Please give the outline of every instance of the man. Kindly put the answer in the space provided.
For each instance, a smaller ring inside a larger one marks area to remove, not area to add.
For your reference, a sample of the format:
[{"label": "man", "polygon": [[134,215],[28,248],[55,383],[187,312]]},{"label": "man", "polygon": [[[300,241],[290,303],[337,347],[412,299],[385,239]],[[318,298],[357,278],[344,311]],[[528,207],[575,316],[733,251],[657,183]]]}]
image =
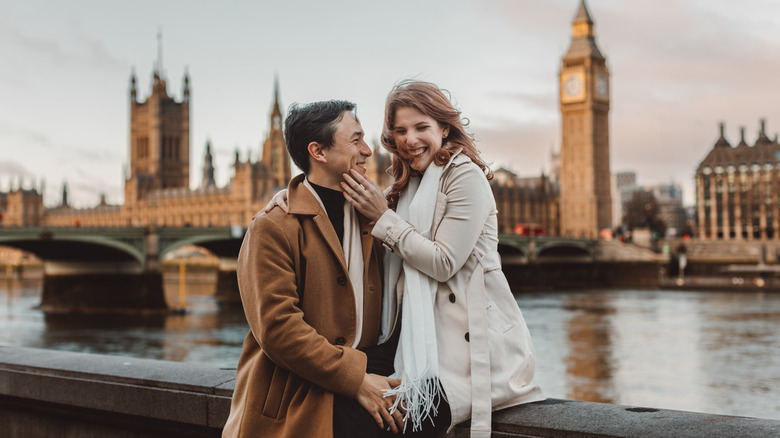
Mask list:
[{"label": "man", "polygon": [[381,247],[371,236],[371,224],[344,201],[340,184],[343,174],[354,168],[365,175],[365,162],[372,152],[364,141],[362,128],[354,113],[355,105],[344,101],[327,101],[291,107],[285,123],[286,144],[291,157],[304,174],[291,179],[288,188],[289,215],[279,208],[255,217],[246,234],[238,258],[237,273],[242,302],[250,327],[238,365],[235,388],[229,416],[222,437],[312,437],[377,436],[386,424],[394,433],[402,423],[400,412],[388,413],[392,400],[383,397],[383,390],[401,383],[371,372],[392,373],[371,363],[392,364],[393,348],[375,347],[379,334],[381,302]]}]

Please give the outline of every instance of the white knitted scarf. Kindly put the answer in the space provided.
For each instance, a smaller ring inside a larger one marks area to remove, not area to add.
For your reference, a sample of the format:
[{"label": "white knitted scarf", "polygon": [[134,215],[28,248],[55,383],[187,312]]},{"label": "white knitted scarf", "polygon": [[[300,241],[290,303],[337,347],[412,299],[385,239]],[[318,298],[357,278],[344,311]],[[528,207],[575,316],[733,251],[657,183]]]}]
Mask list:
[{"label": "white knitted scarf", "polygon": [[[400,338],[394,362],[395,372],[392,377],[400,379],[402,383],[399,387],[385,392],[385,396],[397,396],[392,411],[398,408],[399,404],[407,410],[404,419],[407,424],[411,423],[413,432],[421,429],[423,421],[436,415],[439,401],[444,394],[439,379],[439,369],[437,343],[434,315],[434,302],[439,282],[422,273],[393,253],[387,253],[385,259],[385,295],[394,296],[402,268],[404,276]],[[412,178],[407,188],[400,196],[396,211],[400,216],[410,222],[421,235],[429,239],[438,189],[443,168],[431,162],[421,179]]]}]

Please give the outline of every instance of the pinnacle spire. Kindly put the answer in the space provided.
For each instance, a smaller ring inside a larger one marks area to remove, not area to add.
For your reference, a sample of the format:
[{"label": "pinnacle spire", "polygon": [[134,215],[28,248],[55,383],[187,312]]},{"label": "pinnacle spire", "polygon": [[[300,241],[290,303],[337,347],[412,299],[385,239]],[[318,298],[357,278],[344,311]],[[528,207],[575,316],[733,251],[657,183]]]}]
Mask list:
[{"label": "pinnacle spire", "polygon": [[592,24],[593,22],[590,16],[585,0],[581,0],[580,7],[576,16],[575,15],[574,23],[580,22],[584,22]]},{"label": "pinnacle spire", "polygon": [[587,56],[596,59],[604,60],[604,58],[597,46],[595,41],[594,30],[594,23],[588,10],[587,5],[585,0],[581,0],[578,11],[572,23],[572,42],[565,59],[572,59],[581,58]]},{"label": "pinnacle spire", "polygon": [[209,137],[206,142],[206,150],[204,159],[204,163],[202,180],[201,187],[204,188],[216,186],[215,181],[214,172],[213,157],[211,151],[211,141]]},{"label": "pinnacle spire", "polygon": [[758,141],[763,142],[771,142],[771,141],[766,134],[766,119],[760,119],[759,123],[760,125],[759,132]]},{"label": "pinnacle spire", "polygon": [[158,49],[157,70],[159,75],[162,76],[163,65],[162,64],[162,29],[161,25],[158,29],[157,35]]},{"label": "pinnacle spire", "polygon": [[279,82],[278,73],[276,73],[274,79],[274,103],[273,107],[272,114],[281,114],[279,102]]},{"label": "pinnacle spire", "polygon": [[63,180],[61,195],[61,201],[60,206],[65,207],[69,207],[67,182]]},{"label": "pinnacle spire", "polygon": [[723,122],[719,123],[719,130],[720,134],[718,139],[715,145],[715,147],[731,147],[730,143],[726,140],[725,135],[725,124],[726,123]]},{"label": "pinnacle spire", "polygon": [[747,146],[747,143],[745,139],[745,127],[743,126],[744,127],[740,127],[740,141],[739,145],[742,146]]}]

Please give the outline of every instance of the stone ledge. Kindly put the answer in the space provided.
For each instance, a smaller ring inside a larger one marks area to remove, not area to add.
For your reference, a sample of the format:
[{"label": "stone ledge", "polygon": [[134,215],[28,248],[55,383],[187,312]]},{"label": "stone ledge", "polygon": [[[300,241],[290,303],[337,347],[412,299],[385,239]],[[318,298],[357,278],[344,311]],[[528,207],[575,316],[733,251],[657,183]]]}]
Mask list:
[{"label": "stone ledge", "polygon": [[[728,416],[661,409],[556,399],[547,400],[498,411],[493,413],[493,437],[500,437],[643,437],[666,438],[731,438],[738,437],[767,438],[780,436],[780,421],[744,417]],[[453,436],[457,438],[469,438],[467,423],[456,427]]]},{"label": "stone ledge", "polygon": [[226,370],[190,364],[38,349],[7,347],[0,347],[0,396],[82,409],[93,409],[112,414],[129,415],[201,426],[221,428],[229,411],[232,383],[235,378],[235,370]]},{"label": "stone ledge", "polygon": [[[228,414],[234,385],[235,370],[226,370],[191,364],[27,348],[0,347],[0,436],[126,437],[175,436],[219,436]],[[520,437],[639,437],[712,438],[746,436],[761,438],[780,436],[780,421],[565,400],[550,399],[497,412],[493,415],[493,436],[501,438]],[[450,436],[457,438],[469,437],[468,423],[456,427]]]}]

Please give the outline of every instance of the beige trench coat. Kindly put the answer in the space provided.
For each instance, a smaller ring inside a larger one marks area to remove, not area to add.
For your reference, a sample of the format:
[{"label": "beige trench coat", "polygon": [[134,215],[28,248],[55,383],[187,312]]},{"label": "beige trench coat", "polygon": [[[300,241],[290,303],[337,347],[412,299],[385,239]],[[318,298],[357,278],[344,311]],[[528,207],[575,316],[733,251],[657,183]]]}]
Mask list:
[{"label": "beige trench coat", "polygon": [[[440,378],[451,408],[452,426],[472,417],[472,436],[490,436],[490,411],[544,399],[542,392],[532,381],[535,363],[530,334],[501,268],[498,250],[496,205],[490,186],[483,172],[467,156],[456,154],[445,167],[442,175],[429,238],[423,236],[391,209],[377,220],[372,233],[411,265],[439,282],[434,307],[440,369]],[[476,412],[481,412],[488,424],[478,422]],[[397,291],[399,304],[402,291]]]},{"label": "beige trench coat", "polygon": [[[237,368],[236,383],[229,417],[223,431],[223,437],[303,437],[332,438],[333,392],[355,398],[366,371],[366,356],[362,351],[347,347],[354,343],[357,320],[354,295],[339,240],[325,212],[311,193],[302,183],[302,175],[292,179],[288,188],[290,215],[278,208],[256,217],[247,231],[238,257],[237,276],[244,310],[250,327]],[[361,217],[361,233],[364,258],[364,323],[360,346],[377,344],[381,298],[381,244],[369,235],[373,224]]]}]

